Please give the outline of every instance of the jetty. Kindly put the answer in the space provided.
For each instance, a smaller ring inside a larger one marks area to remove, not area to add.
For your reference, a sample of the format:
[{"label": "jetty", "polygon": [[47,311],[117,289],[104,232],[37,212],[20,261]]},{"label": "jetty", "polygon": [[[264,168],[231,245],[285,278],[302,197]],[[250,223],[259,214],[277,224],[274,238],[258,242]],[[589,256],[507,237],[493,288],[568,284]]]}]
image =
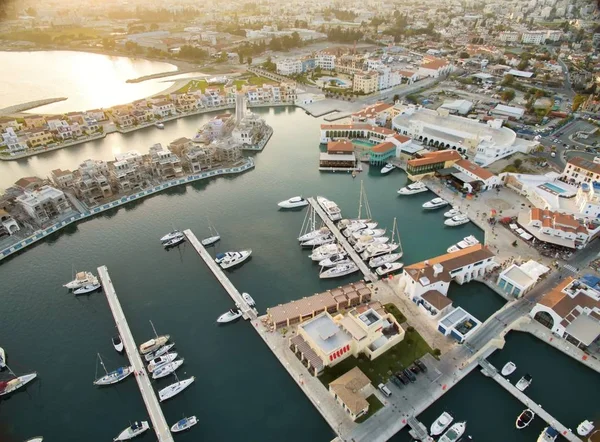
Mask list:
[{"label": "jetty", "polygon": [[500,385],[510,393],[549,425],[556,429],[566,440],[573,442],[582,442],[581,439],[565,426],[556,419],[540,405],[530,398],[523,392],[517,389],[509,380],[502,376],[494,366],[483,358],[478,361],[484,375],[493,379]]},{"label": "jetty", "polygon": [[[130,329],[111,280],[106,266],[102,266],[97,269],[102,284],[103,290],[106,296],[123,344],[129,360],[135,371],[135,377],[154,429],[158,440],[162,442],[173,442],[172,434],[163,414],[162,410],[151,383],[146,373],[145,366],[138,351]],[[143,373],[143,375],[137,375],[137,373]]]},{"label": "jetty", "polygon": [[51,98],[31,101],[10,106],[0,109],[0,116],[12,115],[24,112],[28,110],[54,103],[63,101],[67,100],[67,97],[57,97],[55,98]]},{"label": "jetty", "polygon": [[358,266],[359,270],[363,273],[365,280],[372,282],[378,281],[378,278],[365,263],[343,235],[333,221],[327,216],[323,210],[315,200],[314,198],[310,197],[306,199],[311,205],[315,211],[334,235],[339,243],[354,262]]},{"label": "jetty", "polygon": [[250,307],[233,284],[228,278],[206,249],[196,237],[190,229],[185,229],[183,233],[209,268],[228,294],[243,313],[243,318],[253,320],[257,319],[258,315],[255,308]]},{"label": "jetty", "polygon": [[428,431],[424,424],[419,421],[415,416],[410,416],[407,420],[408,425],[410,426],[411,430],[409,430],[409,434],[414,438],[421,441],[425,441],[430,440],[429,437]]}]

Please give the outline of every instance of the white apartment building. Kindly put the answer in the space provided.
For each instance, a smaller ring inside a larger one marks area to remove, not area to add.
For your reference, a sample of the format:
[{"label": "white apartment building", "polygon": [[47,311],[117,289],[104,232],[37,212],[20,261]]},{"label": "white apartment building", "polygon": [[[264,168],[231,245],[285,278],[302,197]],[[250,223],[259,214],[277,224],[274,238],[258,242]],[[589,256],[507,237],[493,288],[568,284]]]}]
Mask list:
[{"label": "white apartment building", "polygon": [[447,60],[443,59],[436,59],[423,63],[419,68],[418,73],[420,77],[431,77],[436,78],[441,75],[445,75],[450,73],[454,70],[454,66]]},{"label": "white apartment building", "polygon": [[583,224],[572,215],[537,208],[533,208],[528,211],[520,213],[518,217],[518,224],[537,239],[547,243],[570,248],[583,248],[588,242],[590,238],[590,233],[584,224]]},{"label": "white apartment building", "polygon": [[151,108],[154,114],[159,117],[162,118],[176,114],[176,110],[174,104],[168,101],[158,101],[160,102],[153,103]]},{"label": "white apartment building", "polygon": [[317,53],[315,58],[315,62],[316,66],[322,69],[331,71],[335,70],[336,64],[335,65],[336,56],[332,54],[324,53]]},{"label": "white apartment building", "polygon": [[140,189],[143,182],[143,156],[135,151],[130,151],[115,155],[115,161],[109,166],[110,178],[115,188],[125,192]]},{"label": "white apartment building", "polygon": [[356,73],[353,78],[353,92],[361,92],[365,94],[373,93],[377,91],[379,87],[379,73],[373,71],[367,72]]},{"label": "white apartment building", "polygon": [[284,59],[276,63],[276,69],[278,74],[286,76],[290,76],[303,73],[302,61],[294,59]]},{"label": "white apartment building", "polygon": [[499,39],[504,42],[518,42],[519,38],[519,33],[514,31],[502,31],[504,32],[500,32]]},{"label": "white apartment building", "polygon": [[566,166],[561,175],[561,179],[569,184],[580,185],[583,183],[587,183],[600,182],[600,157],[595,157],[593,161],[590,161],[580,157],[574,157],[569,159]]},{"label": "white apartment building", "polygon": [[25,142],[21,142],[15,132],[13,127],[8,127],[2,135],[3,144],[7,147],[7,149],[11,154],[24,151],[28,148]]},{"label": "white apartment building", "polygon": [[180,159],[172,152],[168,148],[164,147],[160,142],[150,147],[149,152],[150,160],[150,164],[153,176],[161,180],[165,180],[180,177],[183,175],[183,170]]},{"label": "white apartment building", "polygon": [[535,44],[539,45],[545,43],[548,36],[546,31],[527,31],[522,33],[521,38],[521,43],[526,44]]},{"label": "white apartment building", "polygon": [[68,200],[63,192],[53,187],[45,185],[34,191],[27,191],[22,195],[16,198],[17,204],[23,208],[39,225],[43,225],[58,216],[71,210]]}]

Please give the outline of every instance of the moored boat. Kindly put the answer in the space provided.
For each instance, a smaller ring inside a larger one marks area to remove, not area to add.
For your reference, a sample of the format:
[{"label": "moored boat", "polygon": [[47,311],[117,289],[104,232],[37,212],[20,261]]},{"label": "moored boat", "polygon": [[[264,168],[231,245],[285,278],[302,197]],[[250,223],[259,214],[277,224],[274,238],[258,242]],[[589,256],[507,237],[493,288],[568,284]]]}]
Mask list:
[{"label": "moored boat", "polygon": [[516,387],[519,391],[523,392],[530,385],[532,381],[532,377],[528,374],[526,374],[517,382]]},{"label": "moored boat", "polygon": [[346,254],[347,253],[338,253],[340,254],[335,254],[330,257],[323,260],[319,261],[319,266],[324,267],[330,267],[341,264],[346,264],[350,262],[352,262],[351,261]]},{"label": "moored boat", "polygon": [[354,250],[359,253],[362,253],[368,246],[376,244],[383,244],[387,243],[390,239],[389,237],[379,237],[375,238],[370,236],[364,236],[359,239],[353,246]]},{"label": "moored boat", "polygon": [[396,168],[396,166],[390,163],[388,163],[380,170],[381,174],[386,174],[390,172],[394,169]]},{"label": "moored boat", "polygon": [[124,346],[120,336],[118,335],[112,338],[112,342],[113,346],[118,353],[122,353],[124,349]]},{"label": "moored boat", "polygon": [[330,278],[334,278],[344,276],[358,271],[357,265],[353,262],[351,263],[338,265],[322,272],[319,277],[323,279]]},{"label": "moored boat", "polygon": [[373,220],[366,218],[357,218],[355,219],[343,219],[339,221],[337,225],[340,230],[342,230],[351,226],[351,225],[358,224],[365,224],[370,222]]},{"label": "moored boat", "polygon": [[501,371],[502,376],[508,376],[513,373],[516,369],[516,365],[511,361],[508,361],[503,367]]},{"label": "moored boat", "polygon": [[531,423],[535,416],[535,414],[532,410],[528,409],[526,409],[519,415],[517,419],[515,424],[517,429],[522,429],[526,427]]},{"label": "moored boat", "polygon": [[557,438],[559,434],[557,430],[550,426],[547,427],[543,429],[537,440],[537,442],[554,442]]},{"label": "moored boat", "polygon": [[175,361],[164,364],[158,367],[153,371],[152,376],[153,379],[158,379],[166,376],[174,372],[184,363],[184,359],[180,359]]},{"label": "moored boat", "polygon": [[395,263],[388,263],[384,264],[381,266],[377,267],[376,272],[378,275],[382,276],[390,274],[399,270],[402,269],[403,265],[402,263],[397,263],[393,262]]},{"label": "moored boat", "polygon": [[192,417],[187,417],[182,419],[175,424],[171,427],[171,432],[175,433],[187,430],[198,423],[196,416],[190,416]]},{"label": "moored boat", "polygon": [[178,230],[173,229],[175,230],[172,231],[160,238],[160,241],[163,243],[167,242],[175,238],[183,235],[183,233]]},{"label": "moored boat", "polygon": [[136,437],[140,435],[146,431],[150,428],[148,422],[144,421],[138,422],[136,421],[130,426],[121,432],[118,436],[113,439],[113,441],[120,441],[129,440]]},{"label": "moored boat", "polygon": [[370,259],[369,261],[369,265],[371,268],[375,268],[385,264],[394,262],[398,260],[402,257],[402,253],[389,253],[391,254],[386,254],[376,257]]},{"label": "moored boat", "polygon": [[169,335],[165,335],[161,336],[157,336],[156,338],[148,340],[148,341],[140,345],[139,349],[140,353],[144,355],[154,351],[165,345],[168,341],[170,337]]},{"label": "moored boat", "polygon": [[99,386],[111,385],[119,382],[123,380],[129,376],[133,371],[133,367],[129,366],[120,367],[110,372],[106,372],[105,376],[95,380],[92,384]]},{"label": "moored boat", "polygon": [[471,246],[479,244],[479,240],[475,237],[473,235],[469,235],[462,240],[448,248],[447,251],[449,253],[455,252]]},{"label": "moored boat", "polygon": [[162,122],[157,122],[153,125],[159,129],[164,129],[165,126],[164,125]]},{"label": "moored boat", "polygon": [[371,236],[375,238],[383,236],[386,232],[386,229],[365,229],[358,232],[356,232],[352,233],[351,238],[353,238],[356,242],[362,236]]},{"label": "moored boat", "polygon": [[309,204],[308,201],[301,196],[296,196],[280,202],[279,201],[278,205],[280,208],[289,209],[303,207]]},{"label": "moored boat", "polygon": [[41,436],[37,436],[39,437],[34,437],[26,440],[25,442],[41,442],[43,441],[43,437]]},{"label": "moored boat", "polygon": [[0,396],[7,395],[21,388],[27,384],[32,381],[37,377],[37,373],[30,373],[25,375],[15,377],[7,381],[0,381]]},{"label": "moored boat", "polygon": [[248,305],[250,307],[255,307],[255,302],[254,300],[248,293],[244,292],[243,294],[242,292],[242,297]]},{"label": "moored boat", "polygon": [[176,351],[172,353],[168,353],[162,356],[157,357],[149,361],[147,368],[148,372],[153,372],[161,366],[173,361],[177,358],[178,354]]},{"label": "moored boat", "polygon": [[335,241],[335,239],[333,235],[327,234],[301,243],[302,248],[303,247],[312,247],[319,246],[331,243]]},{"label": "moored boat", "polygon": [[218,323],[226,323],[231,322],[241,317],[243,313],[242,312],[239,308],[232,308],[227,312],[221,315],[217,320]]},{"label": "moored boat", "polygon": [[172,344],[165,345],[152,352],[148,353],[144,356],[146,361],[149,362],[152,360],[165,354],[175,346],[175,343],[170,343]]},{"label": "moored boat", "polygon": [[586,420],[585,420],[579,424],[577,428],[577,433],[581,436],[586,436],[590,434],[594,429],[595,427],[592,421]]},{"label": "moored boat", "polygon": [[369,245],[361,254],[361,258],[365,260],[368,259],[388,254],[396,250],[399,246],[399,244],[389,243],[382,244],[377,244]]},{"label": "moored boat", "polygon": [[89,284],[79,288],[73,290],[73,294],[75,295],[79,295],[91,293],[97,290],[101,287],[101,284],[98,282],[90,284]]},{"label": "moored boat", "polygon": [[167,400],[178,394],[184,390],[188,387],[194,382],[195,378],[193,375],[192,377],[179,381],[168,386],[164,388],[159,391],[159,398],[160,402]]},{"label": "moored boat", "polygon": [[469,217],[466,215],[461,213],[461,214],[455,216],[451,218],[446,219],[444,222],[445,225],[451,227],[458,226],[469,223],[470,221]]},{"label": "moored boat", "polygon": [[447,218],[451,218],[460,214],[461,214],[460,210],[455,208],[452,208],[452,209],[444,213],[444,217]]},{"label": "moored boat", "polygon": [[401,195],[409,195],[416,194],[424,192],[427,192],[428,190],[427,186],[423,183],[419,181],[416,182],[408,185],[398,190],[397,193]]},{"label": "moored boat", "polygon": [[437,436],[443,433],[453,421],[453,418],[449,412],[443,412],[433,423],[431,426],[430,431],[431,436]]},{"label": "moored boat", "polygon": [[457,442],[464,433],[466,426],[466,422],[459,422],[452,425],[443,435],[438,442]]},{"label": "moored boat", "polygon": [[314,261],[320,261],[331,257],[336,254],[343,253],[344,251],[343,247],[338,244],[334,244],[329,244],[323,245],[313,249],[312,254],[308,256]]},{"label": "moored boat", "polygon": [[4,349],[0,347],[0,370],[3,370],[6,366],[6,355]]},{"label": "moored boat", "polygon": [[320,206],[325,212],[329,218],[333,221],[337,221],[342,219],[341,211],[336,203],[321,196],[317,196],[317,201]]},{"label": "moored boat", "polygon": [[322,228],[316,229],[298,237],[298,242],[303,242],[311,240],[322,236],[328,235],[331,233],[328,227],[323,227]]},{"label": "moored boat", "polygon": [[186,239],[184,234],[181,234],[163,243],[164,248],[168,248],[176,246],[184,242]]},{"label": "moored boat", "polygon": [[201,240],[201,244],[206,247],[214,244],[220,240],[220,235],[215,235],[203,239]]},{"label": "moored boat", "polygon": [[245,250],[241,250],[238,252],[232,252],[220,253],[216,255],[215,262],[220,265],[221,269],[226,269],[240,264],[247,260],[252,254],[252,249],[247,249]]},{"label": "moored boat", "polygon": [[97,277],[90,272],[78,272],[73,280],[63,285],[65,287],[71,290],[74,290],[90,284],[97,283]]},{"label": "moored boat", "polygon": [[444,207],[449,204],[446,200],[443,199],[438,197],[431,200],[423,204],[422,207],[427,210],[431,210],[438,209]]}]

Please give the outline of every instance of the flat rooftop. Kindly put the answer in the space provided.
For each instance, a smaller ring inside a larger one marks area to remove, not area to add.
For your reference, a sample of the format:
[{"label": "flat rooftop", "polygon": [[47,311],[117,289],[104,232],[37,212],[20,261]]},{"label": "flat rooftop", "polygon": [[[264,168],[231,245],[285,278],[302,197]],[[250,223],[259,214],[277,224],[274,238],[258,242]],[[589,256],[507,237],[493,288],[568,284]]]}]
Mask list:
[{"label": "flat rooftop", "polygon": [[352,337],[336,324],[327,313],[323,313],[313,319],[299,326],[309,335],[315,345],[318,345],[325,354],[329,354],[333,351],[338,349],[351,342]]}]

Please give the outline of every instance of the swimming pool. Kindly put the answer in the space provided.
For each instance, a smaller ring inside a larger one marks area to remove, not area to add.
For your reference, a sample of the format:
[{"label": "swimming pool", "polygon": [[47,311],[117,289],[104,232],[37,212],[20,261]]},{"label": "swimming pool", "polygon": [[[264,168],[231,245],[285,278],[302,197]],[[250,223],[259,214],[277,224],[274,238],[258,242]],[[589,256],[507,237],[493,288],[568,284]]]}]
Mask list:
[{"label": "swimming pool", "polygon": [[361,147],[365,147],[370,148],[376,145],[372,143],[365,140],[357,139],[353,139],[351,140],[354,145]]},{"label": "swimming pool", "polygon": [[566,192],[566,190],[551,183],[545,183],[539,187],[545,188],[544,187],[558,194],[561,194]]}]

